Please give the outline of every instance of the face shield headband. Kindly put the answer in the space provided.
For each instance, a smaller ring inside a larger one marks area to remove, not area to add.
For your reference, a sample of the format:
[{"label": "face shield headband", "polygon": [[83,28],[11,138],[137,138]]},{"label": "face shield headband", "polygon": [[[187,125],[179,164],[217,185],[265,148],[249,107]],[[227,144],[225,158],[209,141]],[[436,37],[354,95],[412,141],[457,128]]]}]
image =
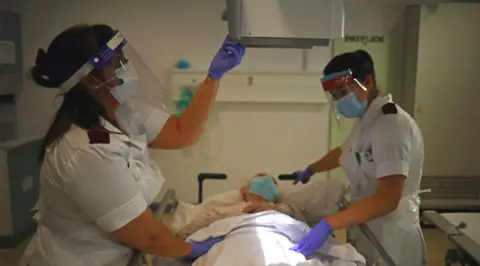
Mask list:
[{"label": "face shield headband", "polygon": [[366,112],[367,100],[361,101],[357,98],[357,93],[361,90],[366,91],[366,89],[358,80],[354,78],[351,70],[347,70],[327,75],[321,79],[322,86],[324,90],[331,97],[327,97],[331,100],[331,105],[336,107],[334,111],[337,121],[339,120],[338,113],[347,118],[353,118],[360,117]]},{"label": "face shield headband", "polygon": [[109,64],[112,57],[122,52],[123,47],[127,44],[127,41],[123,35],[116,30],[114,35],[100,50],[97,54],[93,56],[79,69],[66,81],[59,87],[65,90],[69,90],[76,86],[81,80],[87,76],[95,69],[100,70],[104,67]]},{"label": "face shield headband", "polygon": [[[117,102],[121,105],[131,104],[135,106],[142,105],[160,110],[169,114],[176,113],[176,108],[171,95],[170,91],[165,88],[160,80],[155,76],[153,72],[144,62],[140,56],[120,32],[115,31],[114,36],[93,56],[65,82],[60,87],[64,90],[69,90],[76,86],[82,80],[96,81],[95,88],[99,88],[105,86],[109,88],[111,93]],[[99,70],[104,76],[106,80],[100,81],[95,75],[92,70]]]},{"label": "face shield headband", "polygon": [[324,76],[321,79],[322,86],[325,92],[330,92],[335,89],[340,88],[346,85],[351,84],[354,80],[352,73],[350,70],[345,70],[347,71],[343,71]]}]

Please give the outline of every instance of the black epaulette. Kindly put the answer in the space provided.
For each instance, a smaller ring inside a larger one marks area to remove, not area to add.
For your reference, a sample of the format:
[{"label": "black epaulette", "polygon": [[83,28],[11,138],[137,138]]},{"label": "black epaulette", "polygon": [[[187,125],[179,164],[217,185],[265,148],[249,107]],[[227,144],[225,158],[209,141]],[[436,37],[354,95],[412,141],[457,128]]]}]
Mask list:
[{"label": "black epaulette", "polygon": [[398,112],[398,110],[396,104],[391,102],[383,105],[381,109],[382,109],[382,113],[385,115],[392,114],[397,114]]},{"label": "black epaulette", "polygon": [[110,142],[110,133],[104,130],[96,129],[92,130],[90,130],[87,132],[89,140],[89,144],[109,144]]}]

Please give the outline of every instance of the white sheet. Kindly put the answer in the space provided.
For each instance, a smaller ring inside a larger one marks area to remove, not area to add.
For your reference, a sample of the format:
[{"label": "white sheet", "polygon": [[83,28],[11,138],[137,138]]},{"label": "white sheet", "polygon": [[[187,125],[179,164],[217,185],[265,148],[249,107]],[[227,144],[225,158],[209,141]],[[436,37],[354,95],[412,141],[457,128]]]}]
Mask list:
[{"label": "white sheet", "polygon": [[332,238],[308,260],[302,255],[288,249],[310,230],[307,225],[288,216],[274,211],[264,212],[219,220],[190,236],[188,240],[195,241],[201,241],[210,237],[225,236],[225,240],[216,245],[205,255],[196,260],[194,266],[222,266],[226,265],[251,266],[271,266],[290,265],[305,266],[309,265],[320,266],[350,266],[365,265],[365,259],[349,244],[337,244]]}]

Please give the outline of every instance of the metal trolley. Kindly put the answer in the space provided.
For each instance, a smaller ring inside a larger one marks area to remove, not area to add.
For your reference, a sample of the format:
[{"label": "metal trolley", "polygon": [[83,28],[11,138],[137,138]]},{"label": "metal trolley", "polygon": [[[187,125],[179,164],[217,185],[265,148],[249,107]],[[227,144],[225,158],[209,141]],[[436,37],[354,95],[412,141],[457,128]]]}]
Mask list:
[{"label": "metal trolley", "polygon": [[[446,234],[452,243],[454,244],[454,248],[448,250],[445,256],[445,265],[448,266],[454,265],[471,266],[480,266],[480,238],[478,238],[480,229],[479,223],[480,219],[480,213],[450,213],[442,214],[435,211],[424,211],[422,214],[422,220],[431,224],[432,224]],[[471,222],[464,222],[468,219]]]}]

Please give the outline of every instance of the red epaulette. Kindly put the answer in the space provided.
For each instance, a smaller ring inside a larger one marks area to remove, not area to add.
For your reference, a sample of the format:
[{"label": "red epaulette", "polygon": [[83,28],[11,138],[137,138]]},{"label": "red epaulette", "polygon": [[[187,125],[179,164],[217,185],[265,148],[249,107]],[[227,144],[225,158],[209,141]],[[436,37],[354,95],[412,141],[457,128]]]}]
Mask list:
[{"label": "red epaulette", "polygon": [[104,130],[96,129],[94,130],[90,130],[87,132],[89,140],[89,144],[109,144],[110,142],[110,133]]}]

